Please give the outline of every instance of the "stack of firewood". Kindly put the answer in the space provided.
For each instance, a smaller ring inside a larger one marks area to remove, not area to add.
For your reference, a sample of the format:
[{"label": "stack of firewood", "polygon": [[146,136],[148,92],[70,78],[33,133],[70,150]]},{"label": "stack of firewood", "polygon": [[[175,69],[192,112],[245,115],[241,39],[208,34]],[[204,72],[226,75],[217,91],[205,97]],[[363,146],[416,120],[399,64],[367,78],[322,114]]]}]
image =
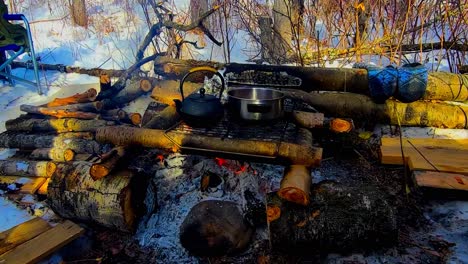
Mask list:
[{"label": "stack of firewood", "polygon": [[[57,98],[50,102],[39,106],[21,105],[20,109],[27,113],[15,119],[5,122],[6,131],[0,134],[0,148],[17,149],[17,154],[9,159],[0,161],[0,177],[10,177],[15,176],[40,178],[44,186],[35,186],[34,190],[27,189],[29,193],[39,192],[48,196],[50,205],[55,212],[64,217],[97,222],[106,226],[129,231],[134,228],[137,215],[134,208],[132,192],[137,188],[139,192],[146,189],[135,186],[134,173],[125,169],[125,166],[117,166],[126,154],[126,148],[102,143],[95,140],[95,133],[98,128],[116,125],[131,127],[141,127],[142,116],[138,113],[126,113],[121,107],[153,89],[153,83],[147,79],[130,79],[120,91],[115,91],[106,98],[97,95],[97,91],[93,89],[65,98]],[[105,78],[101,78],[101,91],[106,91],[106,87]]]}]

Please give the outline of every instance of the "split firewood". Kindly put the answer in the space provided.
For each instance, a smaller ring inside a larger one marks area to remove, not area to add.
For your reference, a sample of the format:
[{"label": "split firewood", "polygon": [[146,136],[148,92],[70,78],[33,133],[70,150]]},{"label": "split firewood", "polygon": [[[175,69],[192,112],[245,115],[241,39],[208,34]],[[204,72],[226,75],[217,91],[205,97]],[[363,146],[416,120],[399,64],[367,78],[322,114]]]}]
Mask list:
[{"label": "split firewood", "polygon": [[34,134],[11,131],[6,131],[0,134],[0,148],[16,148],[22,150],[32,150],[40,148],[55,148],[64,150],[69,149],[73,150],[76,153],[82,153],[99,154],[107,152],[110,148],[109,145],[99,144],[97,141],[78,138],[63,138],[57,135],[45,134]]},{"label": "split firewood", "polygon": [[455,105],[443,102],[438,102],[418,101],[410,103],[403,103],[393,100],[388,100],[383,104],[376,104],[368,97],[363,95],[347,93],[322,92],[320,93],[308,93],[301,91],[288,89],[283,91],[288,97],[305,102],[321,111],[334,116],[339,116],[362,120],[371,120],[396,125],[400,124],[404,126],[422,126],[452,128],[468,128],[468,107],[464,105]]},{"label": "split firewood", "polygon": [[74,111],[70,111],[66,109],[56,109],[36,106],[28,105],[21,105],[20,108],[21,111],[33,114],[36,114],[56,117],[57,118],[66,118],[89,119],[96,119],[99,115],[95,113],[86,112]]},{"label": "split firewood", "polygon": [[163,110],[167,107],[167,104],[162,103],[158,102],[150,102],[147,107],[143,115],[141,123],[141,124],[144,128],[145,126],[153,117],[157,115]]},{"label": "split firewood", "polygon": [[49,177],[50,173],[47,172],[48,168],[48,161],[42,161],[20,160],[0,160],[0,175],[9,176],[35,177]]},{"label": "split firewood", "polygon": [[310,201],[311,172],[306,166],[302,165],[290,165],[285,168],[285,172],[278,191],[278,196],[285,200],[298,204],[303,205],[308,205]]},{"label": "split firewood", "polygon": [[84,103],[91,102],[95,100],[97,96],[97,92],[96,89],[92,88],[90,89],[89,89],[83,93],[78,93],[72,96],[63,98],[56,98],[52,101],[42,106],[47,107],[52,107],[68,105],[73,104]]},{"label": "split firewood", "polygon": [[143,126],[146,128],[158,129],[162,129],[164,130],[170,128],[180,120],[180,116],[177,112],[176,107],[172,105],[168,106],[158,113],[152,116],[150,120]]},{"label": "split firewood", "polygon": [[395,213],[383,194],[378,188],[370,185],[358,186],[341,185],[330,181],[324,181],[315,186],[310,197],[311,201],[307,206],[298,206],[283,200],[275,193],[267,194],[268,227],[272,249],[298,254],[307,254],[333,252],[338,251],[344,253],[393,245],[397,240],[398,232]]},{"label": "split firewood", "polygon": [[60,148],[40,148],[32,151],[30,155],[30,158],[36,160],[49,160],[63,162],[71,161],[73,160],[75,156],[75,152],[71,149],[68,148],[64,150]]},{"label": "split firewood", "polygon": [[300,144],[285,142],[278,143],[274,142],[251,140],[222,138],[190,134],[181,133],[156,129],[150,129],[119,126],[110,126],[98,128],[96,132],[96,138],[99,142],[106,143],[110,143],[121,146],[138,145],[151,148],[161,148],[174,151],[178,151],[178,146],[187,147],[192,147],[222,152],[238,153],[271,157],[277,157],[293,164],[304,165],[314,167],[318,166],[320,163],[322,152],[321,148],[314,147],[310,144]]},{"label": "split firewood", "polygon": [[128,113],[125,111],[121,109],[114,109],[106,111],[99,117],[104,120],[115,121],[122,123],[133,124],[131,125],[139,126],[141,125],[142,119],[141,114],[137,113]]},{"label": "split firewood", "polygon": [[59,133],[68,132],[93,132],[99,127],[107,126],[116,124],[115,122],[102,120],[84,120],[72,118],[54,119],[21,118],[6,121],[5,126],[7,130],[12,131],[44,132],[55,132]]},{"label": "split firewood", "polygon": [[89,173],[92,164],[88,162],[73,162],[71,163],[58,163],[49,183],[47,191],[49,205],[56,213],[65,218],[70,218],[82,221],[100,224],[101,225],[123,231],[131,232],[135,230],[138,219],[143,213],[133,206],[143,203],[144,195],[136,195],[141,193],[145,193],[147,188],[144,177],[135,177],[131,171],[126,170],[116,171],[98,181],[93,180]]},{"label": "split firewood", "polygon": [[102,100],[103,105],[103,109],[111,109],[120,107],[127,104],[143,95],[144,94],[152,90],[153,87],[151,82],[147,79],[135,78],[128,81],[124,89],[120,91],[113,97]]},{"label": "split firewood", "polygon": [[94,180],[98,180],[103,178],[110,174],[117,164],[124,156],[126,152],[124,147],[115,147],[109,152],[101,156],[101,159],[99,163],[96,163],[91,166],[90,169],[89,173],[93,179]]}]

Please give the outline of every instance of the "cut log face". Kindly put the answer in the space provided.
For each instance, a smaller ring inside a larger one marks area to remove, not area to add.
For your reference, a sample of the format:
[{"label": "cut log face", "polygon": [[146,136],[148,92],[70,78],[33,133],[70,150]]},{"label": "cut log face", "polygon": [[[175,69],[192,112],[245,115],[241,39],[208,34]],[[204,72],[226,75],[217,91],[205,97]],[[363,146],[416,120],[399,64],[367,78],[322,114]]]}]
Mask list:
[{"label": "cut log face", "polygon": [[192,208],[180,227],[180,240],[182,245],[193,254],[201,256],[217,256],[238,252],[246,248],[252,236],[253,230],[244,220],[241,212],[236,204],[232,202],[224,201],[207,200],[199,203]]},{"label": "cut log face", "polygon": [[373,186],[344,186],[331,182],[322,182],[313,189],[310,204],[306,206],[297,205],[280,199],[276,193],[270,193],[267,197],[267,208],[279,208],[279,217],[270,217],[269,225],[270,241],[274,250],[285,251],[289,253],[308,254],[315,253],[338,252],[345,253],[358,250],[367,250],[394,244],[397,239],[397,229],[396,218],[392,208],[383,197],[383,193]]},{"label": "cut log face", "polygon": [[93,179],[94,180],[98,180],[110,174],[112,170],[116,167],[118,162],[123,158],[126,152],[124,147],[117,147],[113,149],[108,153],[102,157],[100,162],[92,165],[90,168],[90,174]]},{"label": "cut log face", "polygon": [[302,165],[289,165],[285,170],[284,177],[281,182],[280,188],[278,191],[278,196],[285,200],[298,204],[303,205],[308,205],[310,201],[310,197],[311,175],[311,171],[306,166]]},{"label": "cut log face", "polygon": [[71,218],[83,221],[96,223],[111,228],[117,229],[123,231],[133,231],[136,226],[138,215],[133,206],[144,201],[134,201],[132,192],[141,192],[147,189],[145,186],[137,186],[136,182],[132,182],[133,173],[127,170],[119,171],[115,172],[111,177],[105,177],[98,181],[93,180],[89,173],[92,164],[88,162],[75,162],[71,163],[59,163],[48,185],[47,193],[48,195],[48,202],[53,210],[61,216],[67,218]]},{"label": "cut log face", "polygon": [[35,149],[30,155],[31,159],[40,160],[50,160],[62,162],[74,160],[75,152],[71,149],[51,148],[38,148],[40,149]]}]

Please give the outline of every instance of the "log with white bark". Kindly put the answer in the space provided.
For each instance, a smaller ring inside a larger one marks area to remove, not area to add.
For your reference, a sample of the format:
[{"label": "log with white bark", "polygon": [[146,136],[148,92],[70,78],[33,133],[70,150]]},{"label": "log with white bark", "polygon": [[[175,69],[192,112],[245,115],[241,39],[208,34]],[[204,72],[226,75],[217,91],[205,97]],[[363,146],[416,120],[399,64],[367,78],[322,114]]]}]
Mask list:
[{"label": "log with white bark", "polygon": [[146,186],[143,182],[144,179],[127,170],[116,171],[110,177],[106,177],[98,181],[93,180],[89,173],[91,163],[87,162],[73,162],[71,163],[58,163],[49,183],[47,191],[49,206],[60,216],[90,223],[96,223],[111,228],[123,231],[134,231],[138,222],[138,219],[141,214],[138,208],[143,204],[144,195],[140,195],[146,193]]},{"label": "log with white bark", "polygon": [[72,118],[54,119],[42,119],[26,117],[22,117],[15,119],[6,121],[5,126],[7,130],[12,131],[44,132],[55,132],[59,133],[68,132],[93,132],[99,127],[113,125],[115,124],[115,122],[103,120],[84,120]]},{"label": "log with white bark", "polygon": [[168,129],[174,125],[174,124],[180,120],[180,116],[177,112],[176,107],[170,105],[165,108],[161,111],[153,115],[153,116],[142,126],[146,128],[159,129]]},{"label": "log with white bark", "polygon": [[101,101],[103,105],[103,109],[115,109],[127,104],[153,89],[153,85],[151,81],[147,79],[135,78],[127,81],[125,88],[120,91],[113,97],[104,99]]},{"label": "log with white bark", "polygon": [[71,111],[67,109],[57,109],[37,106],[27,105],[21,105],[20,108],[21,111],[32,114],[36,114],[41,115],[50,116],[58,118],[66,118],[89,119],[96,119],[99,115],[95,113],[86,112],[78,111]]},{"label": "log with white bark", "polygon": [[393,245],[397,240],[398,232],[395,213],[392,207],[386,199],[384,194],[375,187],[370,185],[358,186],[341,185],[333,182],[320,182],[312,191],[310,203],[306,206],[302,206],[282,200],[274,193],[267,194],[267,205],[268,227],[272,249],[290,253],[307,254],[335,252],[345,253],[360,250],[366,250]]},{"label": "log with white bark", "polygon": [[[155,72],[160,75],[170,78],[179,79],[193,67],[203,65],[208,65],[219,69],[226,68],[225,74],[232,72],[239,73],[246,71],[284,72],[292,76],[300,78],[303,82],[296,88],[307,92],[320,90],[333,91],[343,91],[360,94],[369,95],[368,80],[367,70],[363,69],[327,68],[308,67],[273,65],[247,64],[232,63],[224,64],[215,62],[190,60],[181,60],[165,57],[160,57],[155,60]],[[468,100],[468,75],[438,72],[431,72],[429,74],[427,87],[423,99],[429,100],[458,101],[462,102]]]},{"label": "log with white bark", "polygon": [[101,154],[106,152],[110,149],[109,145],[101,144],[93,140],[82,139],[80,138],[65,138],[51,134],[34,134],[11,131],[6,131],[0,134],[0,148],[15,148],[23,150],[32,150],[40,148],[55,148],[64,150],[66,149],[70,149],[77,153]]},{"label": "log with white bark", "polygon": [[50,160],[54,161],[63,162],[71,161],[73,160],[75,156],[75,152],[71,149],[67,148],[67,149],[58,148],[56,147],[54,148],[41,148],[33,150],[30,155],[30,158],[36,160]]},{"label": "log with white bark", "polygon": [[7,176],[11,176],[34,177],[50,177],[50,166],[48,166],[49,161],[43,161],[21,160],[0,160],[0,175]]},{"label": "log with white bark", "polygon": [[62,106],[49,107],[43,106],[21,105],[20,108],[21,110],[29,113],[40,114],[45,114],[42,112],[48,112],[61,110],[71,112],[90,112],[95,113],[100,112],[102,108],[102,103],[99,101],[95,101],[97,102],[92,102],[73,104]]},{"label": "log with white bark", "polygon": [[138,128],[119,126],[109,126],[97,129],[96,134],[96,140],[103,143],[111,143],[115,145],[124,146],[136,145],[151,148],[161,148],[174,151],[178,151],[178,146],[192,148],[206,149],[213,152],[220,152],[237,153],[270,157],[276,157],[281,160],[293,164],[304,165],[314,167],[319,166],[323,149],[314,147],[309,144],[300,145],[295,143],[284,142],[278,143],[274,142],[251,140],[222,138],[174,132],[166,132],[166,130]]},{"label": "log with white bark", "polygon": [[464,105],[457,105],[441,102],[418,101],[406,104],[393,100],[388,100],[383,104],[376,104],[368,97],[363,95],[347,93],[324,92],[318,93],[308,93],[297,90],[282,90],[288,97],[305,102],[322,112],[335,116],[340,116],[363,120],[371,120],[377,122],[389,123],[394,125],[413,126],[441,127],[446,128],[468,128],[468,106]]}]

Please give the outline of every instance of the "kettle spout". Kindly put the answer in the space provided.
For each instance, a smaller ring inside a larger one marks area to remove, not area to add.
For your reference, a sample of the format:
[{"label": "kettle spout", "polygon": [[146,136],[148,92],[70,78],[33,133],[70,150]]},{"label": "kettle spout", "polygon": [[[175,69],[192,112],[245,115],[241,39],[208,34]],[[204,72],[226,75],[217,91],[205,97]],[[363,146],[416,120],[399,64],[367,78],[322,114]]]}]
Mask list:
[{"label": "kettle spout", "polygon": [[175,104],[177,110],[180,110],[182,106],[182,102],[180,100],[176,99],[173,100]]}]

